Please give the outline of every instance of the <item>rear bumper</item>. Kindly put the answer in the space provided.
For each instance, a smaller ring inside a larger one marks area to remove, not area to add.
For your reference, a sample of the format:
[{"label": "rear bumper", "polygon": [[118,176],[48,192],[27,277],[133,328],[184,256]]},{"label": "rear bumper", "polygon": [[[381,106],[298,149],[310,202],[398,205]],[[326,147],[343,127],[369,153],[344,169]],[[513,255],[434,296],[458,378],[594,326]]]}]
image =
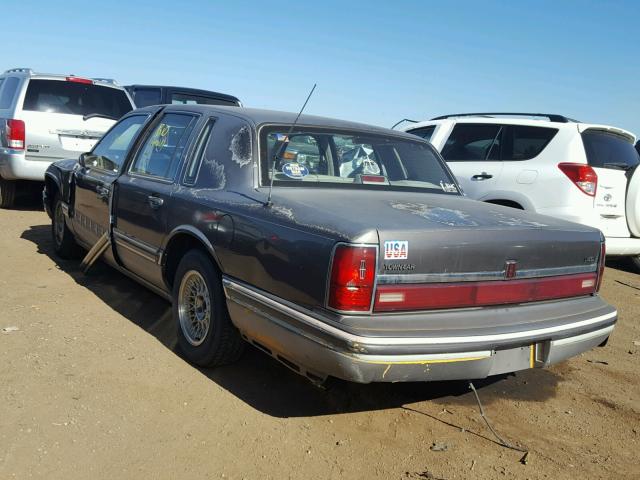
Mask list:
[{"label": "rear bumper", "polygon": [[0,148],[0,176],[5,179],[10,180],[21,180],[44,181],[44,175],[47,168],[53,162],[45,160],[30,160],[26,158],[24,151],[12,150],[13,149]]},{"label": "rear bumper", "polygon": [[[378,382],[453,380],[483,378],[493,375],[554,364],[601,344],[611,333],[617,318],[616,310],[598,298],[598,308],[554,319],[544,318],[539,326],[529,329],[511,329],[486,335],[456,330],[441,330],[435,336],[432,330],[428,336],[403,336],[399,335],[365,336],[346,331],[334,322],[323,320],[320,314],[303,309],[229,278],[223,279],[228,308],[233,322],[247,340],[273,356],[294,370],[315,380],[331,376],[361,383]],[[498,309],[487,309],[484,317],[486,322],[493,318]],[[518,315],[518,306],[508,309],[499,309],[506,315]]]},{"label": "rear bumper", "polygon": [[640,255],[640,238],[609,237],[606,237],[606,252],[608,256],[633,256]]}]

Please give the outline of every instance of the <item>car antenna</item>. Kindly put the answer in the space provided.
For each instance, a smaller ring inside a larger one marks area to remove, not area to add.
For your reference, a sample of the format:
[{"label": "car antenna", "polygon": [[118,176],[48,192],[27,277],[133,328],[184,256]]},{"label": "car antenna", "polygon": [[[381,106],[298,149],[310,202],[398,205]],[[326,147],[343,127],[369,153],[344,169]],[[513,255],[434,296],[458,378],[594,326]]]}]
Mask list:
[{"label": "car antenna", "polygon": [[298,121],[315,89],[317,85],[315,82],[305,101],[302,107],[298,113],[285,138],[275,154],[274,154],[272,166],[271,171],[271,176],[268,196],[267,200],[264,205],[266,207],[272,206],[272,191],[275,174],[275,169],[277,160],[286,148],[289,142],[289,138]]}]

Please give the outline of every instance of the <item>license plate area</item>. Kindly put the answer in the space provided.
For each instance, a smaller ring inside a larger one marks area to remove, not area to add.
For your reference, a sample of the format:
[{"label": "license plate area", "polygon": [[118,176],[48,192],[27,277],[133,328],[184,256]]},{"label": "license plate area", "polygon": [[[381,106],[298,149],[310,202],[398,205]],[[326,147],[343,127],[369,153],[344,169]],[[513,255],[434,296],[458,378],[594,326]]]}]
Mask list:
[{"label": "license plate area", "polygon": [[503,350],[495,350],[493,357],[493,364],[489,375],[493,375],[513,372],[533,368],[542,367],[547,363],[550,341],[545,341],[537,343]]},{"label": "license plate area", "polygon": [[65,135],[59,135],[60,142],[61,146],[64,150],[78,152],[87,152],[91,150],[98,140],[97,138],[92,138],[80,137]]}]

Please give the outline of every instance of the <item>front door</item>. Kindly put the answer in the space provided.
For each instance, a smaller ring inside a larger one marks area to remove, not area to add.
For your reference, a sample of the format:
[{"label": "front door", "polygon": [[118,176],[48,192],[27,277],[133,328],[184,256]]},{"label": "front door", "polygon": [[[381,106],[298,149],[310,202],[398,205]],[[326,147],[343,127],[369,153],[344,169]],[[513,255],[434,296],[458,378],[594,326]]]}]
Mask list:
[{"label": "front door", "polygon": [[196,115],[185,113],[166,113],[155,125],[125,172],[117,181],[114,196],[114,211],[115,215],[114,236],[117,255],[123,266],[128,270],[159,287],[163,286],[162,272],[159,263],[161,251],[160,247],[166,234],[167,208],[174,186],[174,182],[181,168],[184,155],[197,119]]},{"label": "front door", "polygon": [[90,154],[86,155],[84,165],[79,167],[75,173],[75,209],[72,222],[76,236],[86,247],[91,248],[96,242],[109,228],[109,199],[112,188],[130,146],[140,129],[147,119],[149,115],[131,115],[114,126],[96,145]]}]

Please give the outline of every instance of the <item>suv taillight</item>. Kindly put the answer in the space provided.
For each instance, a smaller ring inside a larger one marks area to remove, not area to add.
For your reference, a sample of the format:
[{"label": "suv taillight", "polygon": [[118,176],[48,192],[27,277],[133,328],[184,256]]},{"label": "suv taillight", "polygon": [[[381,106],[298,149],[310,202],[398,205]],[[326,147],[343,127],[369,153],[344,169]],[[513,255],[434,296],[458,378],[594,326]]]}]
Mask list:
[{"label": "suv taillight", "polygon": [[21,150],[25,148],[25,125],[24,121],[20,120],[12,119],[7,119],[6,122],[5,132],[6,134],[6,143],[8,148]]},{"label": "suv taillight", "polygon": [[571,163],[561,163],[557,165],[561,171],[584,193],[590,196],[595,196],[597,185],[597,175],[593,168],[587,164]]},{"label": "suv taillight", "polygon": [[604,239],[601,243],[601,247],[600,256],[598,262],[598,275],[596,283],[596,293],[600,290],[604,273],[606,257],[606,245]]},{"label": "suv taillight", "polygon": [[376,261],[377,249],[372,246],[361,246],[339,245],[335,250],[330,278],[328,306],[338,311],[370,311],[376,271]]}]

